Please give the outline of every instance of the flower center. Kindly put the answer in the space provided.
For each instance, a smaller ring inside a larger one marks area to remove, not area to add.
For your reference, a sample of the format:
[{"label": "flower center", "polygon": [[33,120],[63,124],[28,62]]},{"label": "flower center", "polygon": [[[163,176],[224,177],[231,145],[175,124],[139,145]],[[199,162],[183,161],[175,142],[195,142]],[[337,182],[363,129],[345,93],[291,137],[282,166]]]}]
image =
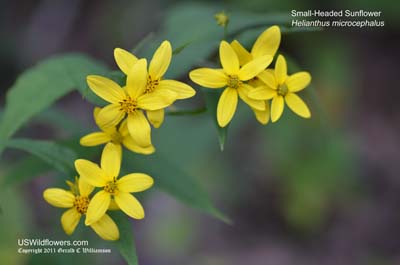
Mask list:
[{"label": "flower center", "polygon": [[277,90],[278,95],[282,96],[286,96],[287,92],[288,94],[288,89],[286,85],[284,84],[283,84],[279,86]]},{"label": "flower center", "polygon": [[228,75],[228,81],[227,83],[228,87],[232,88],[236,88],[235,89],[239,87],[242,83],[239,79],[240,78],[236,75]]},{"label": "flower center", "polygon": [[123,111],[128,114],[134,112],[137,108],[137,103],[135,99],[133,99],[129,96],[126,97],[126,98],[119,102],[120,106],[120,110]]},{"label": "flower center", "polygon": [[145,90],[144,94],[145,93],[150,93],[154,91],[159,85],[159,79],[151,79],[153,78],[149,75],[148,74],[147,82]]},{"label": "flower center", "polygon": [[89,199],[87,196],[77,196],[75,197],[74,206],[76,209],[80,214],[86,214],[90,200]]},{"label": "flower center", "polygon": [[109,193],[114,195],[118,190],[118,186],[115,179],[113,181],[109,181],[104,187],[104,190]]}]

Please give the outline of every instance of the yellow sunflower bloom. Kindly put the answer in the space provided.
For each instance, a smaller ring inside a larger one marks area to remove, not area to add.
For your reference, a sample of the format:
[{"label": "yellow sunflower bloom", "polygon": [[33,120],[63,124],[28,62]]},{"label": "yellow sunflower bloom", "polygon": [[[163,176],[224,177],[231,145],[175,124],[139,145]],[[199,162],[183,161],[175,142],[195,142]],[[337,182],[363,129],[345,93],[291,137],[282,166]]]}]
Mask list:
[{"label": "yellow sunflower bloom", "polygon": [[[164,90],[174,92],[176,95],[176,99],[186,99],[194,96],[196,92],[192,87],[182,82],[174,80],[165,79],[163,78],[171,62],[172,54],[172,48],[169,41],[164,41],[155,52],[150,62],[149,69],[148,69],[146,86],[144,92],[146,94],[158,93]],[[134,74],[129,71],[138,60],[134,55],[127,51],[117,47],[114,51],[115,60],[118,66],[127,76]],[[146,110],[147,116],[151,124],[156,128],[160,127],[164,119],[164,109],[163,108],[156,110]]]},{"label": "yellow sunflower bloom", "polygon": [[254,59],[267,55],[274,56],[279,47],[281,39],[281,34],[279,26],[271,26],[262,33],[260,35],[254,43],[250,52],[245,49],[237,40],[232,41],[231,44],[232,47],[238,56],[240,65],[244,65]]},{"label": "yellow sunflower bloom", "polygon": [[204,87],[211,88],[225,88],[219,100],[217,108],[217,118],[219,126],[224,127],[231,121],[236,110],[238,100],[238,96],[247,104],[252,108],[262,111],[266,108],[264,101],[251,99],[247,96],[252,88],[250,85],[243,83],[258,75],[261,72],[271,63],[273,57],[269,55],[265,55],[250,61],[241,67],[240,67],[238,57],[233,49],[226,41],[221,41],[219,49],[220,60],[223,69],[217,69],[203,68],[192,70],[189,75],[192,81]]},{"label": "yellow sunflower bloom", "polygon": [[[58,188],[50,188],[45,190],[43,194],[44,198],[50,205],[61,208],[70,208],[61,216],[61,223],[64,230],[67,235],[71,235],[75,230],[82,216],[87,214],[87,210],[91,200],[89,196],[94,188],[93,186],[88,184],[80,179],[76,179],[77,183],[76,188],[71,187],[71,191]],[[104,240],[118,240],[120,235],[118,227],[108,214],[104,213],[98,220],[90,225],[93,230]]]},{"label": "yellow sunflower bloom", "polygon": [[255,88],[249,93],[249,97],[258,100],[267,100],[272,99],[271,112],[271,118],[272,122],[276,122],[281,116],[283,112],[285,102],[292,111],[303,118],[310,118],[311,114],[309,109],[302,99],[295,93],[304,89],[311,81],[311,75],[305,71],[296,73],[289,76],[287,74],[287,66],[285,58],[281,55],[279,55],[275,65],[275,70],[268,69],[258,76],[266,85]]},{"label": "yellow sunflower bloom", "polygon": [[102,109],[96,107],[93,114],[95,122],[102,131],[94,132],[82,137],[80,140],[80,144],[83,146],[95,146],[111,142],[117,145],[122,152],[121,144],[128,149],[136,153],[145,154],[151,154],[155,152],[155,149],[153,145],[150,145],[146,147],[141,147],[130,135],[127,126],[127,122],[126,120],[121,123],[118,129],[115,127],[102,127],[97,120],[98,113]]},{"label": "yellow sunflower bloom", "polygon": [[[267,54],[268,55],[274,56],[279,47],[281,39],[281,34],[279,26],[272,26],[267,29],[262,33],[260,35],[254,43],[250,52],[245,48],[236,40],[232,41],[231,44],[232,48],[233,48],[238,56],[240,65],[243,65],[254,59],[262,56]],[[264,111],[259,110],[252,108],[257,120],[262,124],[267,124],[269,120],[270,114],[270,109],[269,102],[265,100],[266,107]],[[249,85],[256,87],[263,85],[261,80],[257,77],[256,77],[249,81]]]},{"label": "yellow sunflower bloom", "polygon": [[88,84],[92,91],[97,95],[112,104],[110,104],[100,110],[97,116],[97,121],[100,127],[108,128],[117,126],[126,115],[127,117],[127,125],[129,133],[139,146],[146,148],[151,145],[151,128],[142,110],[157,111],[172,104],[176,98],[176,93],[169,90],[161,90],[149,94],[145,93],[147,81],[147,63],[146,59],[140,59],[133,65],[127,78],[127,82],[126,87],[122,88],[115,82],[107,78],[99,76],[91,75],[87,77]]},{"label": "yellow sunflower bloom", "polygon": [[149,188],[153,185],[153,179],[146,174],[140,173],[135,173],[129,174],[118,179],[121,162],[121,157],[115,144],[109,142],[104,148],[101,159],[101,167],[90,161],[82,159],[75,160],[75,167],[83,180],[96,187],[102,188],[92,199],[88,206],[85,223],[87,225],[91,225],[99,220],[109,208],[112,201],[124,212],[129,216],[136,219],[143,219],[145,215],[141,203],[130,193],[143,191]]}]

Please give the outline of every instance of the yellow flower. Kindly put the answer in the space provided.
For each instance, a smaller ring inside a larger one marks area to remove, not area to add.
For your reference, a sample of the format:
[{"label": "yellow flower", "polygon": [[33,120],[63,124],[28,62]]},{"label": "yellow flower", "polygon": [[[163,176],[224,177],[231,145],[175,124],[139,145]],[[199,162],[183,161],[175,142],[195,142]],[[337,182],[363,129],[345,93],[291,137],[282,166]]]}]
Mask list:
[{"label": "yellow flower", "polygon": [[151,145],[151,128],[142,110],[149,110],[153,111],[161,109],[170,105],[176,98],[176,93],[166,89],[148,94],[144,93],[146,88],[147,78],[147,63],[146,59],[140,59],[133,65],[127,78],[127,82],[126,87],[122,88],[115,82],[107,78],[99,76],[91,75],[86,78],[89,86],[96,95],[111,103],[98,112],[97,119],[99,126],[105,128],[114,127],[119,124],[122,119],[127,115],[127,125],[129,133],[139,146],[146,148]]},{"label": "yellow flower", "polygon": [[[265,100],[265,110],[259,110],[252,108],[252,110],[258,122],[264,125],[268,124],[268,123],[270,119],[270,107],[269,102]],[[261,86],[265,86],[265,84],[257,77],[254,78],[250,80],[249,80],[248,84],[254,88]],[[259,76],[261,74],[260,72]]]},{"label": "yellow flower", "polygon": [[[146,86],[144,92],[145,94],[149,94],[166,90],[176,93],[176,99],[186,99],[194,96],[196,92],[192,87],[182,82],[174,80],[164,79],[163,77],[167,70],[170,64],[172,56],[172,48],[169,41],[164,41],[155,52],[150,62],[149,69],[148,69]],[[119,67],[128,77],[135,78],[135,73],[131,72],[132,67],[138,60],[134,55],[127,51],[117,47],[114,51],[114,57],[116,62]],[[164,109],[163,108],[156,110],[146,110],[147,116],[151,124],[156,128],[160,127],[164,119]]]},{"label": "yellow flower", "polygon": [[115,127],[102,127],[97,120],[98,113],[102,109],[96,107],[93,114],[95,122],[102,131],[91,133],[85,136],[80,139],[80,144],[83,146],[95,146],[110,142],[116,144],[122,153],[121,146],[122,144],[128,149],[134,152],[142,154],[150,154],[154,153],[155,149],[153,145],[150,145],[146,147],[141,147],[130,135],[127,126],[126,120],[121,123],[118,129]]},{"label": "yellow flower", "polygon": [[[238,56],[240,65],[243,65],[252,60],[260,57],[267,54],[268,55],[274,56],[280,44],[281,36],[280,28],[277,26],[272,26],[267,29],[262,33],[260,35],[255,42],[252,47],[251,52],[247,51],[237,40],[232,41],[231,44],[232,47],[235,51]],[[267,124],[269,120],[270,114],[270,109],[268,101],[265,101],[266,107],[264,111],[255,109],[253,107],[253,111],[257,119],[261,124]],[[263,85],[259,78],[255,76],[255,78],[249,81],[249,85],[256,87]]]},{"label": "yellow flower", "polygon": [[115,144],[109,142],[104,148],[101,159],[101,167],[90,161],[82,159],[75,160],[75,166],[82,179],[94,186],[102,188],[91,200],[87,210],[87,217],[85,221],[85,225],[91,225],[101,219],[109,207],[111,202],[114,200],[117,206],[130,217],[137,219],[144,219],[144,211],[142,206],[138,200],[129,193],[143,191],[149,188],[153,185],[153,179],[148,175],[141,173],[135,173],[129,174],[119,179],[118,178],[121,162],[121,157]]},{"label": "yellow flower", "polygon": [[223,69],[217,69],[203,68],[192,70],[189,75],[192,81],[204,87],[211,88],[226,88],[223,92],[219,100],[217,108],[217,118],[219,126],[224,127],[231,121],[236,109],[238,101],[238,96],[247,104],[251,107],[258,110],[265,110],[265,101],[249,99],[248,94],[252,87],[244,82],[254,78],[270,64],[273,56],[265,55],[250,61],[240,68],[238,57],[230,45],[225,40],[220,43],[219,51],[220,59]]},{"label": "yellow flower", "polygon": [[254,59],[256,59],[265,55],[271,55],[273,58],[280,44],[281,36],[280,28],[277,26],[271,26],[262,33],[260,35],[255,42],[252,47],[251,52],[247,51],[237,40],[232,41],[231,44],[232,47],[238,56],[240,65],[244,65]]},{"label": "yellow flower", "polygon": [[258,76],[266,85],[254,89],[249,93],[249,97],[258,100],[265,100],[272,99],[271,112],[271,118],[272,122],[276,122],[282,114],[284,109],[284,103],[286,103],[290,109],[298,115],[304,118],[310,118],[311,114],[307,106],[301,98],[294,93],[304,89],[311,81],[311,75],[305,71],[296,73],[289,76],[287,74],[287,67],[285,58],[281,55],[279,55],[275,65],[275,70],[268,69]]},{"label": "yellow flower", "polygon": [[229,16],[224,12],[226,11],[221,11],[223,12],[216,13],[214,17],[217,22],[217,24],[223,27],[226,27],[228,25],[229,21]]},{"label": "yellow flower", "polygon": [[[94,187],[81,180],[76,178],[77,183],[75,188],[71,187],[71,191],[58,188],[49,188],[44,191],[43,196],[46,201],[53,206],[61,208],[70,208],[61,216],[61,224],[66,234],[71,235],[74,231],[80,220],[81,216],[87,214],[87,210],[91,200],[89,196],[92,191],[93,191]],[[103,240],[119,240],[119,230],[117,226],[108,214],[104,214],[95,222],[91,223],[91,227]]]}]

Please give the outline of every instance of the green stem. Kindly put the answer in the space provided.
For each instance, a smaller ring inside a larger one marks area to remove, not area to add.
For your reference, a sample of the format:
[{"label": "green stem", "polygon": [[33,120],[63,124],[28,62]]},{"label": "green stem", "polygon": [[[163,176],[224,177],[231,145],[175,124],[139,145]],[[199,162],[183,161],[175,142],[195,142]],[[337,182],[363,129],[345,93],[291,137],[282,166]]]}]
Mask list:
[{"label": "green stem", "polygon": [[223,39],[226,41],[228,41],[229,34],[228,29],[228,25],[226,25],[224,26],[224,30]]},{"label": "green stem", "polygon": [[201,114],[207,111],[207,109],[206,107],[202,107],[197,109],[191,110],[186,110],[168,111],[167,110],[166,115],[177,116],[192,115],[196,115]]}]

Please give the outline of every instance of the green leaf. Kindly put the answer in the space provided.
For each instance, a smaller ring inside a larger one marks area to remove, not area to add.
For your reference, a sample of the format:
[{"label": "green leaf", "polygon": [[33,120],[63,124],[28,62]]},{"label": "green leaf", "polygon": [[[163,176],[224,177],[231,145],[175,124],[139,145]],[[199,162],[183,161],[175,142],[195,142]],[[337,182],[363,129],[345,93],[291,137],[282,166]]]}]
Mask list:
[{"label": "green leaf", "polygon": [[214,122],[217,130],[219,143],[220,145],[220,150],[223,151],[224,149],[225,142],[227,137],[228,129],[229,125],[223,128],[219,126],[217,119],[217,107],[219,98],[221,94],[219,91],[208,89],[204,89],[203,92],[204,92],[207,109],[210,116]]},{"label": "green leaf", "polygon": [[54,102],[64,96],[75,88],[77,88],[81,91],[88,91],[84,94],[90,98],[94,98],[90,93],[87,88],[85,79],[88,74],[99,74],[105,72],[105,67],[86,56],[78,54],[65,54],[67,55],[56,56],[46,60],[26,71],[21,75],[7,93],[6,98],[6,103],[0,126],[0,156],[4,148],[8,139],[23,125],[32,117],[51,106]]},{"label": "green leaf", "polygon": [[203,211],[220,220],[226,223],[231,223],[228,217],[227,217],[217,209],[216,209],[208,195],[201,186],[199,182],[193,177],[187,174],[178,167],[170,162],[166,157],[162,155],[160,151],[157,151],[156,153],[150,156],[143,156],[135,155],[132,153],[125,153],[124,156],[127,160],[125,169],[126,173],[137,172],[142,172],[151,175],[155,181],[155,187],[168,193],[180,201],[188,205]]},{"label": "green leaf", "polygon": [[2,179],[1,186],[2,188],[6,188],[31,179],[47,172],[51,170],[48,164],[37,157],[30,156],[26,158],[14,163],[10,166],[6,167],[6,169]]},{"label": "green leaf", "polygon": [[193,42],[191,41],[187,41],[189,42],[185,43],[177,48],[174,49],[172,54],[175,55],[179,54],[181,52]]},{"label": "green leaf", "polygon": [[110,214],[116,223],[119,228],[120,234],[120,239],[113,244],[116,246],[123,257],[129,265],[138,265],[138,260],[136,252],[136,249],[134,241],[134,237],[131,223],[129,219],[126,215],[119,211],[117,212],[111,212]]},{"label": "green leaf", "polygon": [[83,126],[82,122],[77,121],[72,114],[68,113],[57,108],[53,107],[53,108],[48,109],[33,117],[33,122],[38,122],[53,126],[59,129],[64,133],[67,132],[72,135],[75,134],[83,134],[85,130],[84,126]]},{"label": "green leaf", "polygon": [[71,174],[74,170],[74,162],[77,158],[76,154],[71,150],[67,148],[49,141],[39,140],[24,139],[12,139],[7,142],[7,147],[21,150],[29,153],[36,156],[51,166],[60,171],[67,174]]}]

